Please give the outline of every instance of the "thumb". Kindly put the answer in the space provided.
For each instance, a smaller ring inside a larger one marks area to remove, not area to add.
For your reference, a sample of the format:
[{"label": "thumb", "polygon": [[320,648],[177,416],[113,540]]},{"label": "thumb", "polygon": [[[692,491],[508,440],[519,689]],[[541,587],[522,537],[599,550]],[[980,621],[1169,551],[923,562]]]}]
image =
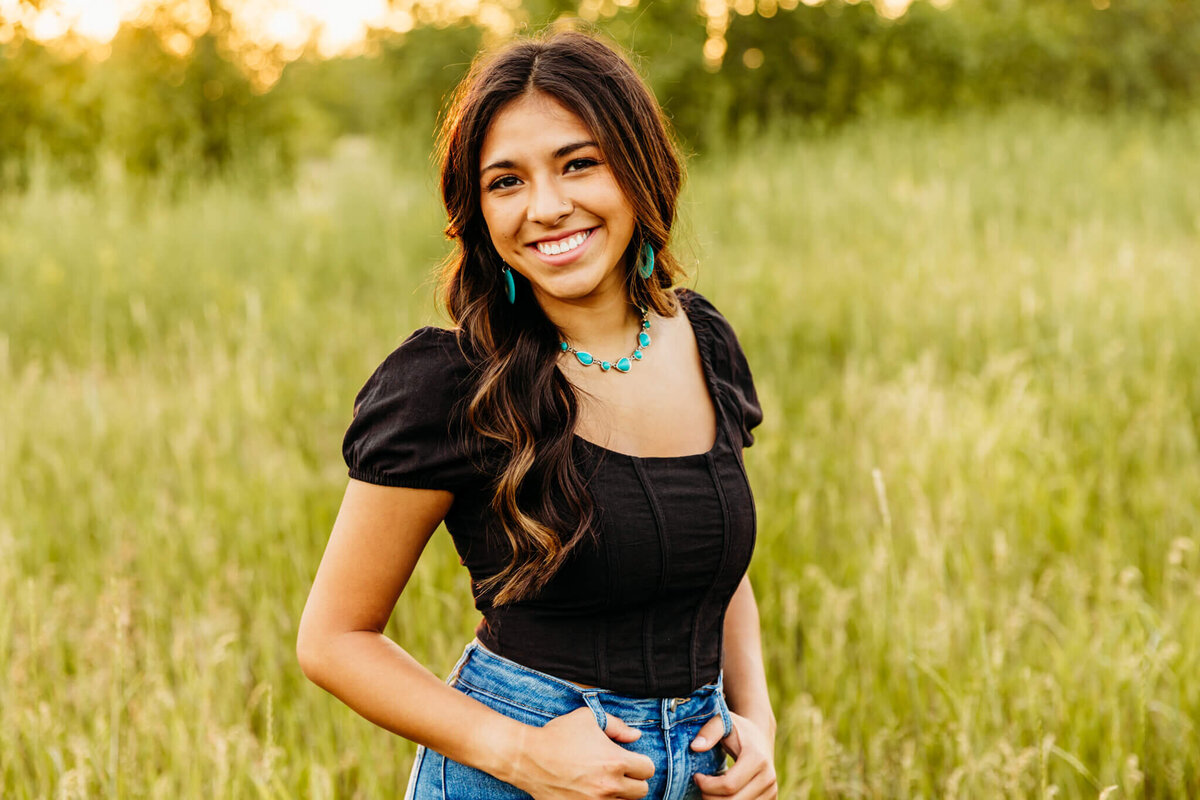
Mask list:
[{"label": "thumb", "polygon": [[607,721],[604,733],[612,739],[619,742],[633,742],[641,736],[640,731],[630,726],[619,718],[611,714],[606,714]]},{"label": "thumb", "polygon": [[720,715],[714,715],[701,728],[691,744],[692,750],[696,752],[704,752],[712,748],[722,737],[724,726]]}]

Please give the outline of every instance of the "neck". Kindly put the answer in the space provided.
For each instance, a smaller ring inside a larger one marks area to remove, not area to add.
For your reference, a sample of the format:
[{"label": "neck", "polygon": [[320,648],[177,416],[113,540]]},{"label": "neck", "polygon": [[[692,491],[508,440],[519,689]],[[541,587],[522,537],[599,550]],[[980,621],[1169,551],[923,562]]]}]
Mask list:
[{"label": "neck", "polygon": [[640,314],[623,291],[575,301],[546,298],[538,298],[546,315],[560,330],[565,339],[576,348],[607,357],[610,351],[615,352],[628,350],[639,326]]}]

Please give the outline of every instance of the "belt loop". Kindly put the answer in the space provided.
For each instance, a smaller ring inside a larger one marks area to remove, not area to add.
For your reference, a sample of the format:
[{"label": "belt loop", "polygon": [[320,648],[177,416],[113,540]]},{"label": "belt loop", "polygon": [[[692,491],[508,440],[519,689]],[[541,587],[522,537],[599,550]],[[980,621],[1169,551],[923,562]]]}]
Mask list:
[{"label": "belt loop", "polygon": [[598,692],[594,691],[583,691],[582,695],[585,702],[592,711],[599,727],[602,731],[606,730],[607,724],[607,715],[602,706],[597,696]]},{"label": "belt loop", "polygon": [[723,671],[719,673],[717,682],[716,691],[718,707],[722,720],[724,733],[721,738],[723,739],[729,736],[733,730],[732,720],[723,689]]}]

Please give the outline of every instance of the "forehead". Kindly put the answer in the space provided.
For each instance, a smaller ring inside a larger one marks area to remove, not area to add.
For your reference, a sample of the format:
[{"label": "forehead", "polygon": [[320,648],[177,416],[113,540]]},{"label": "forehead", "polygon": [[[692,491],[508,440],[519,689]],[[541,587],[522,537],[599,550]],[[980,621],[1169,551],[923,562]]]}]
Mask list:
[{"label": "forehead", "polygon": [[500,160],[515,161],[548,156],[565,144],[593,139],[591,132],[583,120],[551,96],[538,92],[531,92],[511,101],[498,112],[488,128],[481,146],[480,165],[486,165]]}]

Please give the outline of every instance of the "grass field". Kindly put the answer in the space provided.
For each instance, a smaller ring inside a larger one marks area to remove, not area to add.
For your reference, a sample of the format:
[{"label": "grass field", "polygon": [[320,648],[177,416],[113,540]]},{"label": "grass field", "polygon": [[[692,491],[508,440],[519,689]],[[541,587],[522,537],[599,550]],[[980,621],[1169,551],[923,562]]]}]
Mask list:
[{"label": "grass field", "polygon": [[[693,160],[678,243],[699,288],[735,323],[754,370],[767,418],[747,458],[759,505],[759,544],[752,567],[778,724],[780,797],[1179,798],[1200,794],[1200,241],[1200,119],[1090,119],[1031,108],[946,121],[868,122],[830,137],[780,138]],[[59,186],[47,175],[26,195],[0,201],[0,797],[401,797],[414,747],[370,725],[302,678],[293,653],[297,621],[346,481],[339,446],[355,392],[374,366],[418,324],[437,321],[429,273],[446,248],[424,141],[397,157],[358,141],[308,169],[295,187],[259,186],[250,175],[173,194],[109,174],[91,191]],[[389,633],[434,671],[445,676],[476,624],[466,576],[444,532],[436,536],[394,614]]]}]

